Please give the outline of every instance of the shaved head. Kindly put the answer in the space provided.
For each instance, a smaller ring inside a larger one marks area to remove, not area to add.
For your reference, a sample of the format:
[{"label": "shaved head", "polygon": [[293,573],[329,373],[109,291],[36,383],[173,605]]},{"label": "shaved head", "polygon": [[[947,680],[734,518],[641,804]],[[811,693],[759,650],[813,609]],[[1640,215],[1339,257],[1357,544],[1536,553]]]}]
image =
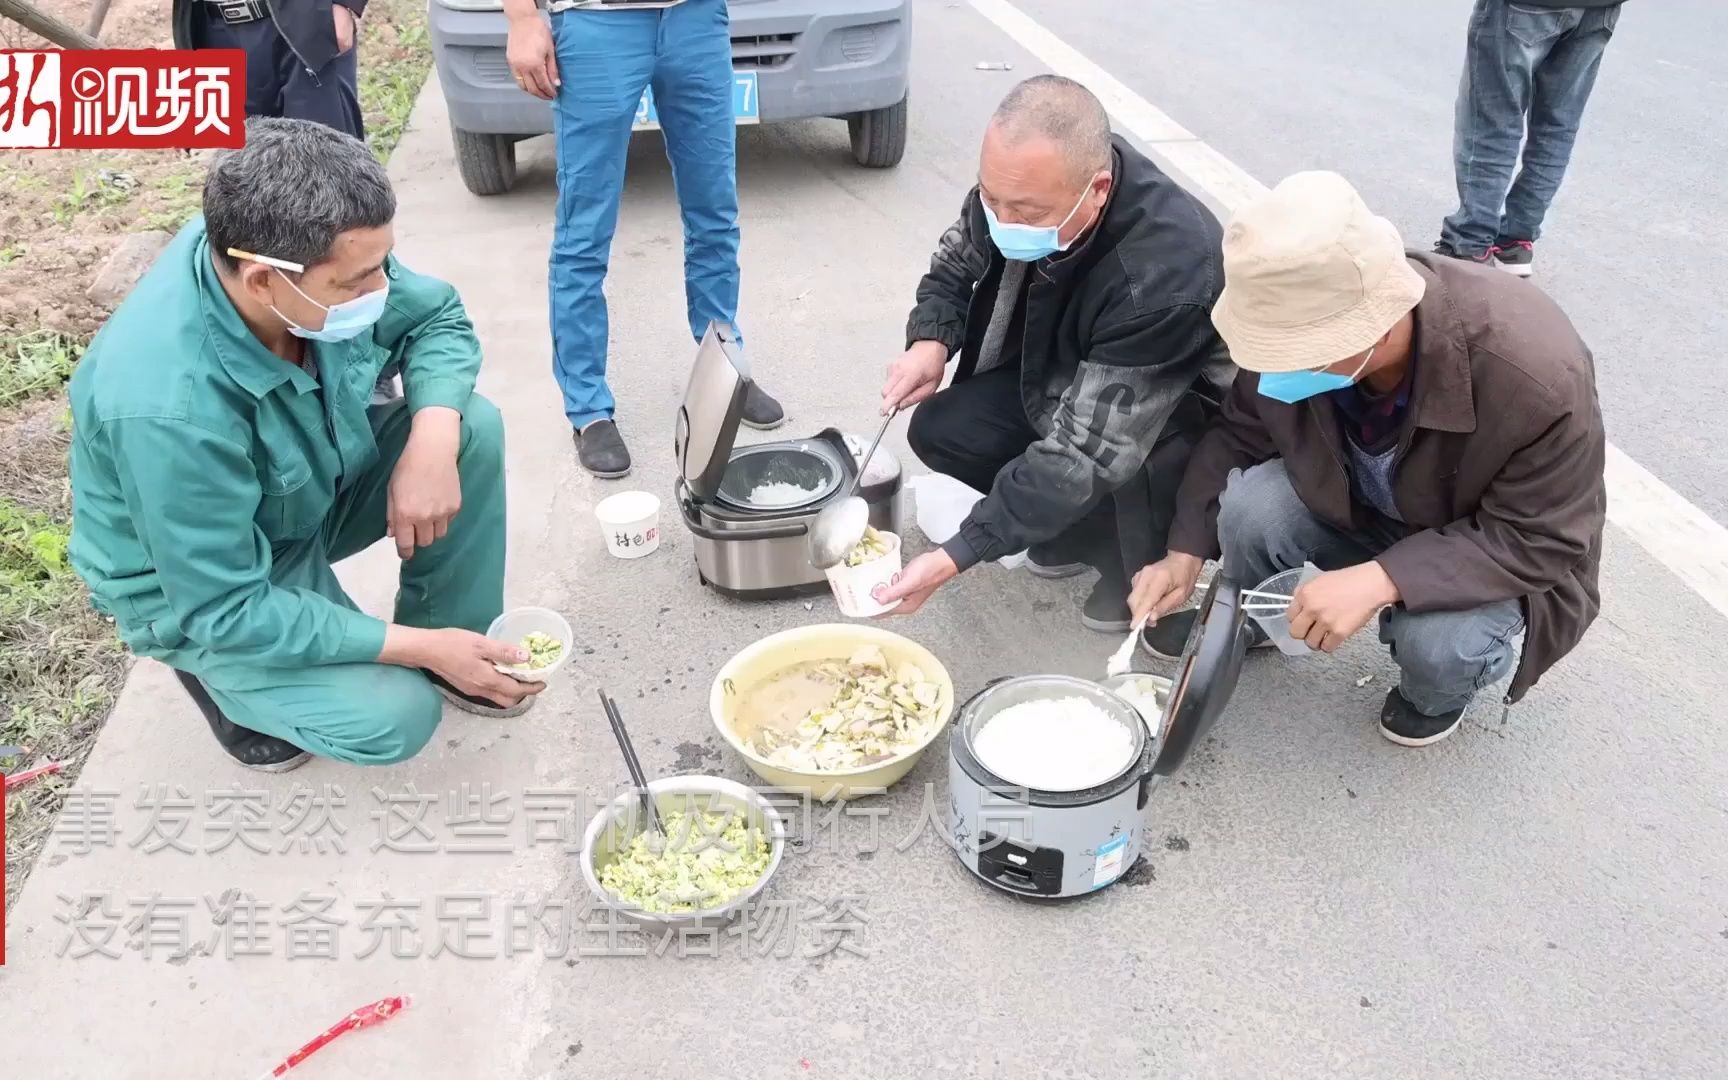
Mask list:
[{"label": "shaved head", "polygon": [[1070,169],[1070,179],[1077,184],[1109,168],[1111,161],[1111,130],[1108,114],[1094,94],[1078,82],[1058,75],[1040,75],[1022,81],[1002,100],[992,119],[992,125],[1011,148],[1035,138],[1052,143]]}]

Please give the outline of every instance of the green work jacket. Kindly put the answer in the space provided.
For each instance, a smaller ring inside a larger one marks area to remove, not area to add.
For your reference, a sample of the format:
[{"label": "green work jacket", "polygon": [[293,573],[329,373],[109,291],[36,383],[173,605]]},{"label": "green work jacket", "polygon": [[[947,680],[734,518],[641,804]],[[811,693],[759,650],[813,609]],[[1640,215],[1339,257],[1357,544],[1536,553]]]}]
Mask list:
[{"label": "green work jacket", "polygon": [[379,463],[367,409],[380,371],[391,361],[400,363],[408,408],[464,408],[475,385],[481,349],[454,287],[387,260],[388,308],[372,332],[343,343],[310,343],[319,379],[268,351],[247,328],[219,282],[201,217],[184,228],[97,335],[71,380],[73,525],[69,559],[132,650],[197,674],[217,664],[293,667],[377,660],[387,623],[356,610],[323,566],[321,578],[272,573],[274,564],[300,562],[295,549],[316,543],[339,492]]}]

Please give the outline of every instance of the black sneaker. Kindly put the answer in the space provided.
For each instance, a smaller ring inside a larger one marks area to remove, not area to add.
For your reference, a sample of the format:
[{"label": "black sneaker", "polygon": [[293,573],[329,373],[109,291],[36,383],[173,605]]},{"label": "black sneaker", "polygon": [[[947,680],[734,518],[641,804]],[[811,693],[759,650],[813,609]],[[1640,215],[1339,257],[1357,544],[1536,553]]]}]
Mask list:
[{"label": "black sneaker", "polygon": [[1515,240],[1499,241],[1494,250],[1494,257],[1500,268],[1515,276],[1527,278],[1533,275],[1533,243],[1529,241]]},{"label": "black sneaker", "polygon": [[311,759],[311,754],[286,741],[236,725],[226,718],[199,678],[175,669],[175,676],[193,699],[219,743],[232,759],[244,767],[266,773],[283,773],[299,767]]},{"label": "black sneaker", "polygon": [[461,710],[472,714],[498,718],[516,717],[525,713],[535,704],[536,696],[525,697],[515,705],[504,705],[489,699],[463,693],[438,675],[430,671],[423,671],[439,692],[450,704]]},{"label": "black sneaker", "polygon": [[772,430],[785,422],[785,412],[781,405],[753,382],[748,385],[740,421],[745,425],[758,430]]},{"label": "black sneaker", "polygon": [[1479,252],[1466,252],[1455,248],[1446,241],[1441,241],[1434,244],[1433,253],[1461,261],[1470,262],[1485,266],[1497,266],[1496,256],[1493,248],[1485,249]]},{"label": "black sneaker", "polygon": [[1060,551],[1055,543],[1033,545],[1028,551],[1026,565],[1028,572],[1039,578],[1053,580],[1076,576],[1089,569],[1084,561],[1069,561],[1066,553]]},{"label": "black sneaker", "polygon": [[604,479],[616,479],[626,477],[631,471],[630,455],[613,419],[596,420],[573,434],[580,464],[594,476]]},{"label": "black sneaker", "polygon": [[1382,735],[1387,739],[1402,746],[1421,747],[1440,741],[1453,733],[1460,725],[1464,707],[1431,718],[1419,712],[1404,697],[1396,686],[1388,694],[1382,708],[1379,727]]},{"label": "black sneaker", "polygon": [[1103,633],[1122,634],[1129,630],[1133,622],[1128,603],[1131,587],[1117,575],[1101,574],[1083,604],[1081,619],[1087,629]]}]

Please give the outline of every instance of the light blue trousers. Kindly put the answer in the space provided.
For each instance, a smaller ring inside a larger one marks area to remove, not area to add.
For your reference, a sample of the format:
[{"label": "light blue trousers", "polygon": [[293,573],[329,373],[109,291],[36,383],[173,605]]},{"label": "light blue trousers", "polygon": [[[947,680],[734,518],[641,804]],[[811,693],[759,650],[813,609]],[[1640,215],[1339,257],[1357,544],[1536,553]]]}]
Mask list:
[{"label": "light blue trousers", "polygon": [[736,323],[739,288],[739,237],[732,64],[726,0],[689,0],[673,8],[629,11],[568,11],[553,15],[552,24],[561,86],[553,107],[559,190],[549,276],[554,369],[569,420],[576,427],[613,415],[614,399],[606,381],[609,313],[602,289],[616,226],[631,131],[644,89],[651,87],[680,205],[684,234],[686,306],[692,337],[699,340],[710,319]]}]

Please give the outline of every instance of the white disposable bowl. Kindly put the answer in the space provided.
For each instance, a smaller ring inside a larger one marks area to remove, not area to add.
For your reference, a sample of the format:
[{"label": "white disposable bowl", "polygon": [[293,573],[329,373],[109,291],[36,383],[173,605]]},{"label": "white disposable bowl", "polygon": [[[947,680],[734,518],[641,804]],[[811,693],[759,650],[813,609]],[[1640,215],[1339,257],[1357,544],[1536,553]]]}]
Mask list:
[{"label": "white disposable bowl", "polygon": [[867,618],[883,614],[898,606],[899,600],[887,605],[878,603],[871,594],[877,585],[889,583],[904,568],[900,537],[892,532],[878,532],[889,546],[888,553],[854,568],[842,562],[824,571],[842,614],[854,618]]},{"label": "white disposable bowl", "polygon": [[486,633],[486,637],[519,645],[527,633],[538,632],[547,634],[564,643],[562,653],[547,667],[531,671],[517,671],[505,665],[495,664],[497,670],[525,682],[546,682],[566,664],[574,648],[572,628],[566,619],[556,611],[540,607],[521,607],[504,612],[492,622]]},{"label": "white disposable bowl", "polygon": [[653,553],[658,548],[660,539],[659,529],[660,501],[658,497],[646,491],[627,491],[605,498],[594,508],[609,554],[622,559],[638,559]]}]

